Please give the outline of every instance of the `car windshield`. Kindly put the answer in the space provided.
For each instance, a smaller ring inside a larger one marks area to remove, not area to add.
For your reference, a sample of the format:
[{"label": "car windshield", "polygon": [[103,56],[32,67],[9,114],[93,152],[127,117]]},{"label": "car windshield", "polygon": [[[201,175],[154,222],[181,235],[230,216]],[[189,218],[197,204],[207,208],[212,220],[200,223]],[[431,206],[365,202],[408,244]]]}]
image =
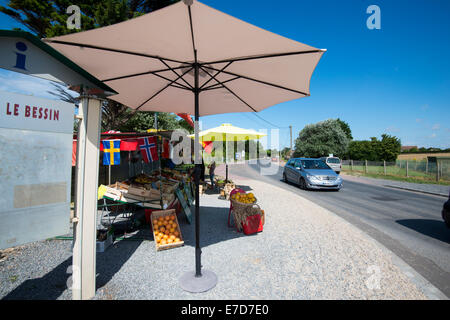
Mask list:
[{"label": "car windshield", "polygon": [[302,167],[305,169],[330,169],[324,161],[320,160],[302,160]]},{"label": "car windshield", "polygon": [[340,159],[338,158],[328,158],[327,161],[327,163],[339,164],[340,163]]}]

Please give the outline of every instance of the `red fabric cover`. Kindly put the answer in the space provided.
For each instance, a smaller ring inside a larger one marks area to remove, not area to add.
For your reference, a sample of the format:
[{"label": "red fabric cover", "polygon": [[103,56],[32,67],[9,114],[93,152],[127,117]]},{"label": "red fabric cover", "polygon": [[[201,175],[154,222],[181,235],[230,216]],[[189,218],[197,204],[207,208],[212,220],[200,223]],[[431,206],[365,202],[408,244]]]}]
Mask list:
[{"label": "red fabric cover", "polygon": [[246,221],[247,222],[242,224],[244,234],[248,235],[263,231],[263,228],[261,216],[258,214],[247,217]]}]

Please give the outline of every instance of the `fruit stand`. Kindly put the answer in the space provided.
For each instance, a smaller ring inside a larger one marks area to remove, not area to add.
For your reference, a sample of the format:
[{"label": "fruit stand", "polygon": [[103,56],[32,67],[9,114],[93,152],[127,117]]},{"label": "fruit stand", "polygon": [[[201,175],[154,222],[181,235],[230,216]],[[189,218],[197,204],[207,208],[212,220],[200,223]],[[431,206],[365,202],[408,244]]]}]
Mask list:
[{"label": "fruit stand", "polygon": [[[191,177],[194,166],[185,164],[176,166],[171,162],[170,155],[166,148],[163,153],[163,142],[168,141],[169,133],[166,132],[164,137],[152,133],[135,135],[131,134],[121,134],[122,139],[128,140],[126,146],[131,149],[130,144],[136,139],[148,136],[156,137],[156,145],[158,158],[154,162],[146,163],[140,158],[140,150],[126,150],[130,153],[121,156],[123,160],[115,169],[116,177],[123,177],[116,181],[114,175],[108,178],[114,182],[100,184],[98,191],[98,208],[101,212],[98,225],[98,229],[103,231],[113,229],[118,233],[125,223],[124,230],[125,234],[146,223],[151,226],[153,216],[158,212],[162,212],[166,210],[173,210],[173,214],[177,215],[183,212],[187,215],[190,224],[190,212],[186,212],[186,203],[191,206],[193,197],[193,183]],[[108,138],[114,138],[120,134],[109,133]],[[179,239],[181,239],[181,232],[178,226]],[[129,177],[124,176],[128,171]],[[175,220],[178,225],[178,219]]]},{"label": "fruit stand", "polygon": [[236,227],[238,231],[242,231],[246,234],[251,234],[262,231],[263,226],[264,222],[264,212],[257,203],[257,200],[253,194],[254,193],[243,193],[237,192],[231,195],[230,199],[232,206],[231,212],[233,216]]}]

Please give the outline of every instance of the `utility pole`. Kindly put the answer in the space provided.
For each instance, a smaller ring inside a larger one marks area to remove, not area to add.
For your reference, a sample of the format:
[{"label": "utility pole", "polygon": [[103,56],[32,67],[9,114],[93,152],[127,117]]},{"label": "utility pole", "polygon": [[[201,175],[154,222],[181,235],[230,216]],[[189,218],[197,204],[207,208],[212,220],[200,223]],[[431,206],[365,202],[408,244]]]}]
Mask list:
[{"label": "utility pole", "polygon": [[289,126],[290,132],[290,151],[289,158],[291,158],[293,154],[292,145],[292,127],[291,125]]}]

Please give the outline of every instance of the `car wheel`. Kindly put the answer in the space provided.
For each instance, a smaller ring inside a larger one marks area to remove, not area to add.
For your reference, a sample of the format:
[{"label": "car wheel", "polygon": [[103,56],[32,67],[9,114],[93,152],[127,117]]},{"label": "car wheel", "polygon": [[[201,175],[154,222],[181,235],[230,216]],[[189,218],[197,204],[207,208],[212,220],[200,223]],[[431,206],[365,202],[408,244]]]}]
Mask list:
[{"label": "car wheel", "polygon": [[305,181],[303,177],[302,176],[299,180],[299,185],[302,190],[307,190],[307,186]]},{"label": "car wheel", "polygon": [[450,228],[450,212],[444,209],[442,211],[442,217],[447,227]]}]

